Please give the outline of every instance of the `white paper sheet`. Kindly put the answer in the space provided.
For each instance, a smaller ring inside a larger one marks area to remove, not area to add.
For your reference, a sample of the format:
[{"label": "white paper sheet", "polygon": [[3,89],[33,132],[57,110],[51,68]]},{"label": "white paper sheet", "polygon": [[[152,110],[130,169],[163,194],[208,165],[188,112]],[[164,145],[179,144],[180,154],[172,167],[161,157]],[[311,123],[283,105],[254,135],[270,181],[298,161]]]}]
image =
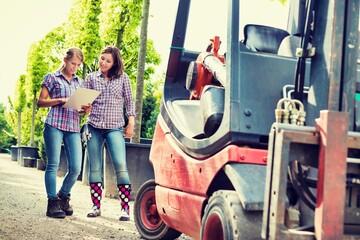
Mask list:
[{"label": "white paper sheet", "polygon": [[78,88],[74,93],[62,107],[69,108],[80,110],[81,108],[81,106],[91,104],[101,92],[99,91],[94,90],[85,88]]}]

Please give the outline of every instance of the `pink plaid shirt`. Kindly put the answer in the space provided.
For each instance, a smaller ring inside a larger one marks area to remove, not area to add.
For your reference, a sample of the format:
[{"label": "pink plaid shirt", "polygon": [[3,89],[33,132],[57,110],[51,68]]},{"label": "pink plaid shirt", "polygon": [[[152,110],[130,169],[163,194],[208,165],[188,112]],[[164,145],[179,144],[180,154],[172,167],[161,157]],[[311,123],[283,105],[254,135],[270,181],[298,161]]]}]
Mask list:
[{"label": "pink plaid shirt", "polygon": [[113,78],[107,82],[106,82],[103,74],[99,71],[88,74],[83,86],[86,88],[93,89],[101,92],[92,104],[92,108],[87,120],[87,122],[96,128],[105,129],[111,129],[123,127],[125,122],[123,109],[125,105],[126,112],[126,116],[135,116],[135,108],[131,88],[130,80],[127,74],[123,73],[119,78]]}]

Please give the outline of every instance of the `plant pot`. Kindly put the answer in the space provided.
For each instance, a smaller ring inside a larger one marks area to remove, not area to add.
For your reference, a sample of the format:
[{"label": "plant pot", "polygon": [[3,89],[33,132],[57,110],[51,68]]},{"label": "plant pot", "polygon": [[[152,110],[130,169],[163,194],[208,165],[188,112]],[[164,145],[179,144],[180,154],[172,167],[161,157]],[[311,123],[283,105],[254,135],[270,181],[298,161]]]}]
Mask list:
[{"label": "plant pot", "polygon": [[13,161],[17,161],[18,155],[18,146],[11,146],[11,160]]},{"label": "plant pot", "polygon": [[35,167],[36,165],[36,158],[27,157],[23,157],[20,161],[20,165],[24,167]]},{"label": "plant pot", "polygon": [[17,156],[17,160],[19,165],[22,165],[23,158],[26,157],[33,158],[37,159],[39,157],[38,154],[38,149],[37,147],[23,146],[18,146],[17,149],[18,151]]},{"label": "plant pot", "polygon": [[39,170],[44,171],[46,167],[44,160],[39,158],[38,160],[37,158],[36,166],[37,170]]}]

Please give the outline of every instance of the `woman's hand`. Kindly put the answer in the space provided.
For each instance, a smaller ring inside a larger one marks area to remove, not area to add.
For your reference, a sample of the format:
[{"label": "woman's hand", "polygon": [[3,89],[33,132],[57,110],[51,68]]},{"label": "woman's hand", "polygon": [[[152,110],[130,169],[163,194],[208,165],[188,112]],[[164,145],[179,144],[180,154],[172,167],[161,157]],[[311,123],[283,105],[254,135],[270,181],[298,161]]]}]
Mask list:
[{"label": "woman's hand", "polygon": [[91,110],[92,107],[91,104],[87,104],[89,105],[82,105],[80,110],[78,110],[79,114],[89,114]]},{"label": "woman's hand", "polygon": [[133,134],[134,126],[134,116],[129,116],[128,121],[128,123],[124,130],[125,138],[131,138]]}]

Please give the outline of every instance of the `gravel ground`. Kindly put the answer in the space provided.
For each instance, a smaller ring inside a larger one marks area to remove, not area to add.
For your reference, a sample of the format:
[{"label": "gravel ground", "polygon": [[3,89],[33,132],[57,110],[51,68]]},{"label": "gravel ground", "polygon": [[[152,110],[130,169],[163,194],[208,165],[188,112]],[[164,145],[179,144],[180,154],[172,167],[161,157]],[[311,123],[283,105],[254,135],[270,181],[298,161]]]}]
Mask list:
[{"label": "gravel ground", "polygon": [[[6,154],[0,154],[0,181],[1,185],[0,202],[0,239],[12,239],[16,240],[27,239],[135,239],[142,239],[136,229],[133,219],[128,222],[121,222],[118,220],[120,207],[119,200],[104,197],[102,203],[102,216],[95,218],[87,218],[86,215],[92,205],[90,198],[89,187],[78,181],[72,190],[71,203],[74,209],[74,214],[63,219],[56,219],[50,218],[45,215],[47,203],[44,181],[44,171],[37,170],[36,168],[28,168],[20,166],[17,162],[10,159],[10,155]],[[59,187],[63,177],[58,177],[57,182]],[[179,239],[192,239],[183,234]],[[130,202],[130,209],[132,214],[133,206],[133,202]]]}]

